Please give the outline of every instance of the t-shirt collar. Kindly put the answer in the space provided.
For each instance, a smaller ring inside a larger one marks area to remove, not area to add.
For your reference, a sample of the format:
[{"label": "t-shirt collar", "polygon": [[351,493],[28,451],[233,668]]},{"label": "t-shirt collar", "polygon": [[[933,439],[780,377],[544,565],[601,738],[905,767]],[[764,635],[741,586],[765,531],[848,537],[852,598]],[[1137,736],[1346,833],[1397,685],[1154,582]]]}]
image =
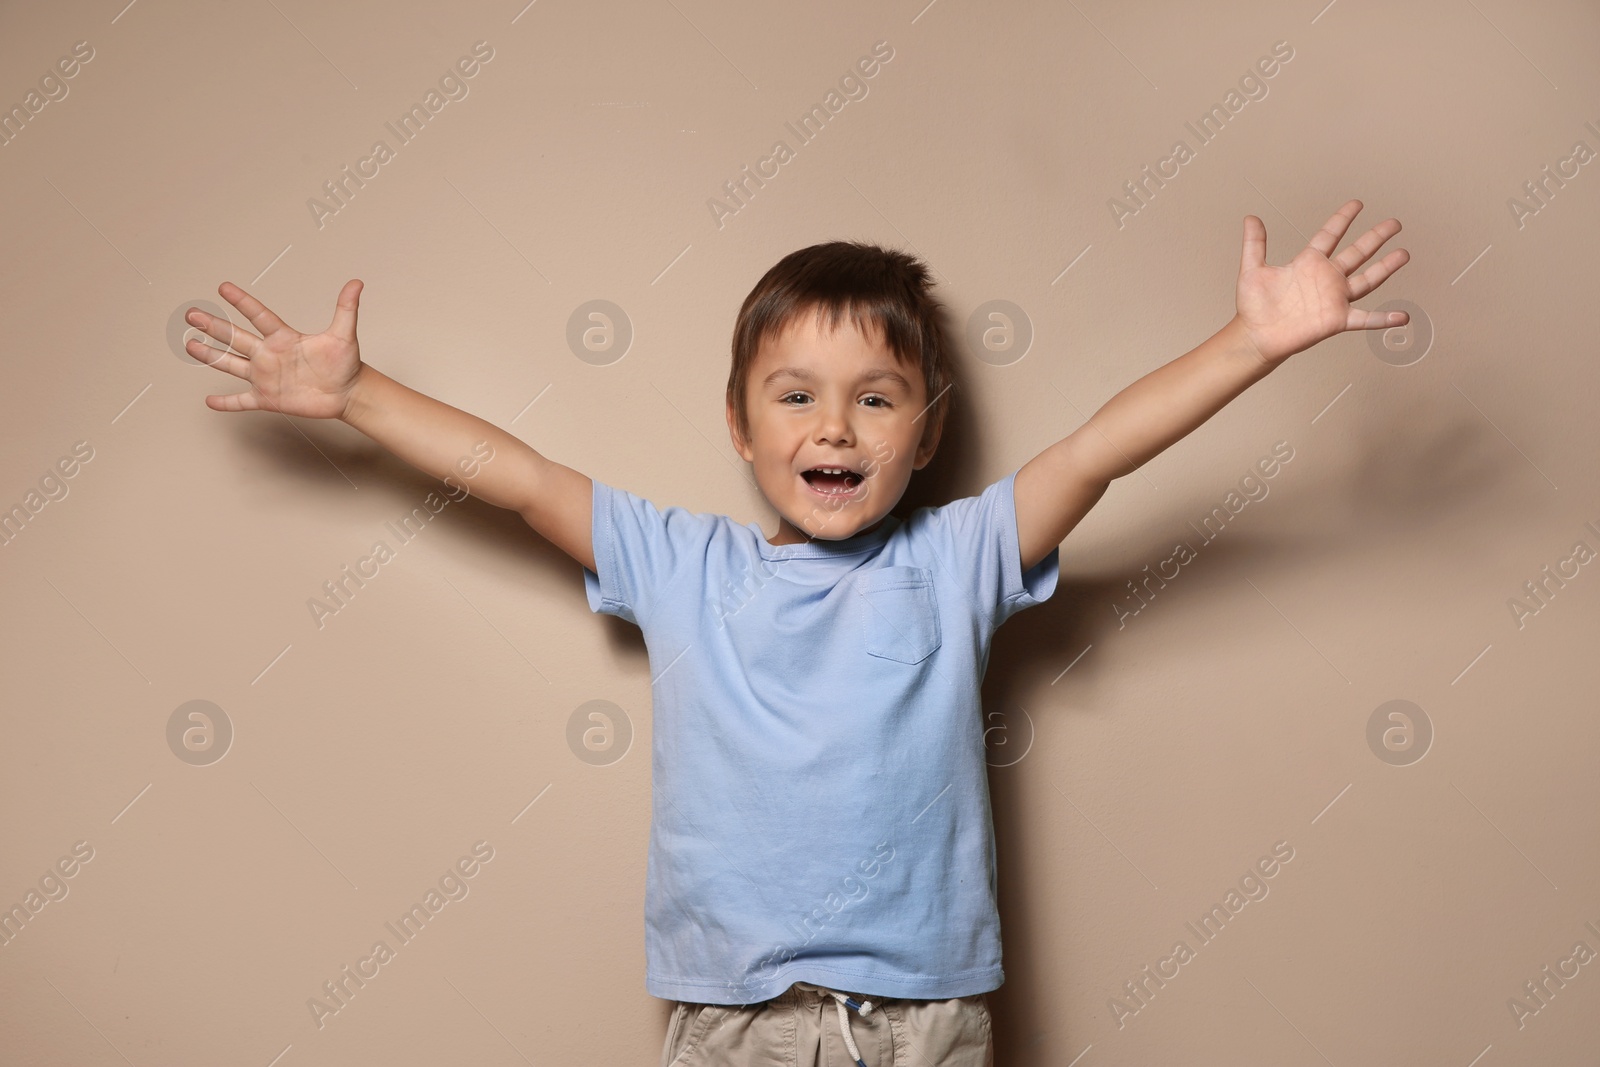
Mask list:
[{"label": "t-shirt collar", "polygon": [[900,518],[891,514],[885,516],[874,531],[866,534],[857,534],[845,539],[829,540],[814,538],[806,541],[781,545],[771,545],[761,530],[760,523],[753,522],[746,525],[755,535],[758,550],[762,558],[768,560],[824,558],[842,557],[877,548],[883,544],[900,524]]}]

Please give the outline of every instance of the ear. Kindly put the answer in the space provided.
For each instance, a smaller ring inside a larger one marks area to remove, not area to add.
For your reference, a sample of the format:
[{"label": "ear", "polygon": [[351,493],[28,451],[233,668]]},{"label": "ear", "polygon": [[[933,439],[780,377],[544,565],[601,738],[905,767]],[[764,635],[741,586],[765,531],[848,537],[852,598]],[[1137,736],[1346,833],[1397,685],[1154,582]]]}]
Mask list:
[{"label": "ear", "polygon": [[725,407],[725,415],[732,442],[735,449],[746,462],[753,462],[753,453],[749,447],[748,443],[740,434],[737,428],[736,416],[732,400],[727,400]]},{"label": "ear", "polygon": [[930,462],[937,448],[942,432],[942,420],[936,423],[931,423],[925,428],[914,457],[913,470],[920,470]]}]

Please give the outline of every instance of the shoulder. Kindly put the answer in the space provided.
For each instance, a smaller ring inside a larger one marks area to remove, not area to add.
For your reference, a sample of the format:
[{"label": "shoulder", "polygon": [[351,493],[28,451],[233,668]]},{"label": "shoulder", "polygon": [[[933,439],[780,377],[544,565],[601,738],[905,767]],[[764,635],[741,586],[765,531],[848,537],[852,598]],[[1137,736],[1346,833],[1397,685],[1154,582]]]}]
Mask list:
[{"label": "shoulder", "polygon": [[728,515],[672,504],[659,504],[650,498],[594,478],[595,526],[602,528],[608,525],[618,528],[631,527],[635,533],[681,542],[725,538],[750,537],[750,531]]},{"label": "shoulder", "polygon": [[1014,524],[1014,483],[1017,471],[1012,470],[979,490],[941,505],[918,507],[904,520],[900,532],[909,540],[947,539],[966,535],[979,536],[985,526],[1006,522],[1009,516]]}]

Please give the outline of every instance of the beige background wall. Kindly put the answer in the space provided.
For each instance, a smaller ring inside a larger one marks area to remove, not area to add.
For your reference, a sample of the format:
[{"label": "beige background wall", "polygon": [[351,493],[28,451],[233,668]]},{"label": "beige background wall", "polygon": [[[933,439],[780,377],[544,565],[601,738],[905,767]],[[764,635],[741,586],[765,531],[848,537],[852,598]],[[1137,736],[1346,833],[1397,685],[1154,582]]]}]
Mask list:
[{"label": "beige background wall", "polygon": [[[21,1064],[655,1063],[667,1008],[644,992],[642,911],[649,810],[649,673],[638,630],[588,612],[577,567],[506,510],[453,501],[409,544],[386,527],[443,487],[342,424],[207,409],[202,398],[243,384],[180,355],[177,315],[233,280],[304,331],[325,329],[341,284],[360,276],[362,356],[383,372],[506,428],[553,458],[654,500],[776,525],[728,441],[720,399],[736,307],[763,271],[789,250],[836,237],[870,238],[926,256],[959,323],[996,299],[1016,304],[1033,335],[1028,351],[962,352],[956,426],[915,504],[974,493],[1071,431],[1119,389],[1200,342],[1231,316],[1243,215],[1264,219],[1271,263],[1285,263],[1349,196],[1366,202],[1355,232],[1395,215],[1413,261],[1361,307],[1406,300],[1411,330],[1340,336],[1300,355],[1109,494],[1064,544],[1059,592],[1000,631],[986,684],[1007,980],[992,996],[1001,1064],[1578,1064],[1600,1039],[1597,662],[1600,566],[1561,561],[1600,548],[1593,319],[1600,165],[1561,161],[1600,149],[1599,14],[1582,3],[1267,4],[625,4],[112,3],[8,6],[0,21],[0,106],[40,104],[1,149],[5,356],[0,386],[0,505],[37,508],[0,551],[5,607],[0,904],[39,907],[0,954],[0,1059]],[[569,317],[593,298],[620,306],[634,334],[621,359],[580,360],[565,340]],[[481,841],[493,855],[410,945],[384,929]],[[881,40],[894,55],[809,145],[785,130]],[[408,145],[386,130],[481,40],[494,54]],[[1294,854],[1206,945],[1187,929],[1281,841]],[[781,138],[795,157],[720,228],[706,201]],[[396,556],[320,629],[306,604],[381,539]],[[568,724],[595,699],[622,709],[632,744],[585,763]],[[307,1003],[382,938],[395,957],[320,1028]],[[1209,144],[1187,130],[1277,46],[1292,52]],[[382,138],[394,156],[320,226],[307,203]],[[1183,137],[1195,156],[1120,225],[1109,204]],[[192,754],[168,725],[190,700],[216,705],[233,734],[220,738]],[[1183,540],[1196,553],[1135,617],[1128,587]],[[1195,955],[1142,1005],[1123,990],[1181,940]],[[1578,173],[1520,221],[1508,202],[1548,166]],[[1547,566],[1569,576],[1520,620],[1510,604]],[[1410,735],[1370,742],[1369,723],[1408,700]],[[1249,500],[1211,543],[1196,530],[1212,508]],[[1293,456],[1268,480],[1247,476],[1281,441]],[[79,41],[93,55],[58,82],[47,77]]]}]

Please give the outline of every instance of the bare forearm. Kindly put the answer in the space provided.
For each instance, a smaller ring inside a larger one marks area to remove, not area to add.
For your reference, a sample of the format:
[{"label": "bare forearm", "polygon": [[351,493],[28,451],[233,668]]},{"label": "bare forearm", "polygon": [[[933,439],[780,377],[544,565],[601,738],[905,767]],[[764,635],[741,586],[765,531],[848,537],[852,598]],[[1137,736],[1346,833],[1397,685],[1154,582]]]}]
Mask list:
[{"label": "bare forearm", "polygon": [[1235,318],[1197,347],[1137,380],[1110,399],[1062,444],[1072,454],[1072,473],[1089,484],[1104,484],[1133,471],[1198,427],[1249,386],[1270,372],[1272,366],[1260,359]]},{"label": "bare forearm", "polygon": [[[471,493],[496,506],[522,511],[534,495],[539,477],[550,462],[525,443],[484,420],[410,388],[363,363],[342,420],[373,439],[402,460],[438,479],[452,478],[452,485],[465,485]],[[470,466],[471,473],[459,465],[464,459]],[[482,448],[485,441],[493,452]]]}]

